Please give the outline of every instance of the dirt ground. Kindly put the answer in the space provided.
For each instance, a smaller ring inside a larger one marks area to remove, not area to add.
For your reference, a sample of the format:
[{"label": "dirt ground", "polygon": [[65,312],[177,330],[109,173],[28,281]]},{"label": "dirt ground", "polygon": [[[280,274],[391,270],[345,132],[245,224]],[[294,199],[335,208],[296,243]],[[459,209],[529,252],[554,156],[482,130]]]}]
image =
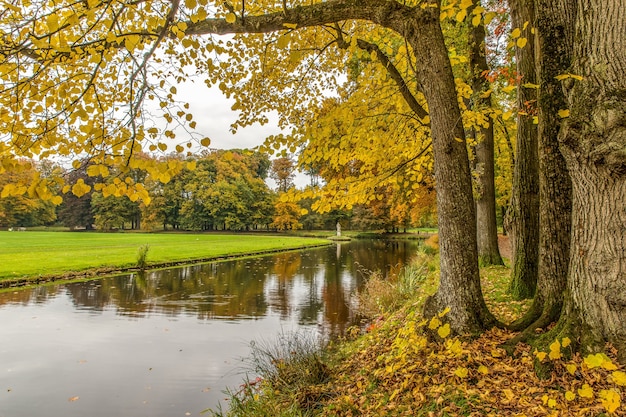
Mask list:
[{"label": "dirt ground", "polygon": [[501,256],[510,260],[512,255],[510,240],[508,235],[498,235],[498,243],[500,254]]}]

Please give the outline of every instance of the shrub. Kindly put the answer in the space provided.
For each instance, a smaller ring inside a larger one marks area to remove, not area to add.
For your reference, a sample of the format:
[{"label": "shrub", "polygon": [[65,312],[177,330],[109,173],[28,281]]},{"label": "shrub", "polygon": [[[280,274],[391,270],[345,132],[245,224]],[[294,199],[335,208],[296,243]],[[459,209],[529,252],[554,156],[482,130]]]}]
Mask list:
[{"label": "shrub", "polygon": [[147,257],[149,249],[149,246],[150,245],[146,244],[139,247],[137,253],[137,260],[136,264],[139,269],[141,270],[145,270],[147,266]]}]

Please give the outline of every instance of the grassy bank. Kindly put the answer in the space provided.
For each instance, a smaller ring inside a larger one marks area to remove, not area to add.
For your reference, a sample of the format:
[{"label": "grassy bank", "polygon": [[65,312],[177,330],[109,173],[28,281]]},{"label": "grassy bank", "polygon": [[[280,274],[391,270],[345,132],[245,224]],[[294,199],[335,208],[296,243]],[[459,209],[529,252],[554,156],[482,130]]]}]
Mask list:
[{"label": "grassy bank", "polygon": [[24,277],[34,278],[66,274],[72,272],[105,269],[122,269],[137,266],[139,248],[148,245],[146,260],[147,266],[161,264],[187,262],[224,257],[293,249],[311,246],[327,244],[328,240],[279,235],[211,234],[176,234],[112,233],[64,232],[32,232],[0,232],[0,281],[20,279]]},{"label": "grassy bank", "polygon": [[[435,289],[436,273],[432,267],[436,262],[423,257],[410,271],[389,279],[372,276],[365,287],[372,316],[376,317],[366,329],[353,329],[344,339],[323,348],[300,336],[280,337],[276,347],[253,347],[252,368],[262,376],[231,395],[227,411],[214,411],[215,415],[244,416],[492,416],[626,416],[626,373],[618,365],[610,348],[607,355],[593,355],[582,358],[569,350],[569,341],[564,339],[553,343],[548,352],[537,352],[520,343],[512,357],[499,347],[515,335],[504,330],[494,329],[473,340],[452,337],[440,317],[425,321],[420,314],[424,297]],[[490,267],[481,269],[481,278],[487,303],[499,319],[508,322],[523,313],[531,302],[514,302],[506,293],[510,271],[507,267]],[[534,366],[538,361],[548,365],[551,373],[548,379],[537,378]]]}]

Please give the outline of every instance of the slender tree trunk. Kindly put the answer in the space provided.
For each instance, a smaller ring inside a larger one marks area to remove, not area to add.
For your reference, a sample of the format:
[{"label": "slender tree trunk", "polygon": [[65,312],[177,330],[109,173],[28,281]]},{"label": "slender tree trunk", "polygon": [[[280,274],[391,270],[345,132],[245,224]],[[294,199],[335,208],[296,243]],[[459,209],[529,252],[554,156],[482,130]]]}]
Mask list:
[{"label": "slender tree trunk", "polygon": [[522,36],[529,40],[523,48],[518,47],[516,52],[518,79],[518,119],[516,156],[511,203],[509,209],[509,217],[513,257],[511,281],[509,290],[516,299],[532,298],[535,294],[538,271],[539,237],[539,196],[537,128],[533,120],[536,110],[536,79],[534,59],[534,36],[531,31],[534,20],[533,3],[526,0],[510,0],[512,27],[522,29]]},{"label": "slender tree trunk", "polygon": [[621,362],[626,362],[626,76],[626,0],[605,0],[601,2],[589,0],[577,0],[575,33],[577,37],[571,74],[584,76],[583,80],[566,79],[563,84],[567,90],[570,114],[561,135],[561,149],[565,157],[573,186],[572,233],[570,261],[565,312],[560,324],[573,322],[579,332],[583,351],[592,351],[604,348],[604,342],[611,342],[619,349]]},{"label": "slender tree trunk", "polygon": [[562,119],[558,115],[559,110],[566,109],[567,105],[561,84],[556,77],[568,72],[571,63],[573,30],[573,10],[571,0],[535,0],[536,31],[536,56],[539,91],[538,101],[539,119],[538,135],[539,141],[540,182],[540,219],[539,270],[536,293],[530,310],[519,320],[510,326],[516,330],[528,329],[520,338],[534,337],[536,328],[543,328],[557,320],[560,316],[563,302],[563,293],[566,288],[570,246],[571,220],[571,182],[564,159],[559,149],[558,136],[561,129]]},{"label": "slender tree trunk", "polygon": [[[487,116],[488,126],[477,129],[477,144],[475,148],[475,169],[478,174],[477,179],[478,195],[476,199],[477,234],[478,256],[480,265],[504,265],[499,251],[497,229],[495,196],[494,165],[494,129],[492,119]],[[485,29],[483,24],[476,26],[470,25],[470,59],[474,109],[475,111],[488,110],[492,108],[491,96],[483,97],[483,93],[490,89],[490,85],[485,75],[489,70],[485,49]],[[480,1],[476,1],[476,6],[480,6]]]}]

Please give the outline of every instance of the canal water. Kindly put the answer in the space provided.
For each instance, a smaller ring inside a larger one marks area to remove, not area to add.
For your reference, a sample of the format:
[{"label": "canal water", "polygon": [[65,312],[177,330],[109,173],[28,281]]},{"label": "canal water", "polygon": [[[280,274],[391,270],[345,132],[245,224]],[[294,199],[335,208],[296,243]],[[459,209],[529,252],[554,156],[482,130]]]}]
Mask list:
[{"label": "canal water", "polygon": [[228,407],[223,390],[229,387],[235,390],[244,380],[251,341],[270,342],[282,334],[297,331],[309,331],[326,338],[340,335],[357,320],[353,297],[359,290],[368,271],[381,270],[386,274],[408,262],[418,248],[415,241],[364,240],[308,250],[261,257],[189,266],[69,284],[49,285],[0,293],[0,417],[106,417],[115,416],[152,417],[199,416],[205,408]]}]

